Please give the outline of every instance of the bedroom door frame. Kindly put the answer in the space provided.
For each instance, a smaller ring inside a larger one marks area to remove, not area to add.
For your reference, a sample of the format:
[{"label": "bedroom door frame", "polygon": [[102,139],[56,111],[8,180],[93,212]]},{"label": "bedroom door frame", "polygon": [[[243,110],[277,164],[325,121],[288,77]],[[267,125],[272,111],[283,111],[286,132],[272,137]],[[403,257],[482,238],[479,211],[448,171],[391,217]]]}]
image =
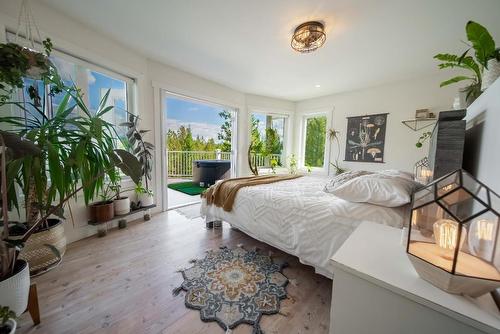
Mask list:
[{"label": "bedroom door frame", "polygon": [[195,97],[189,95],[176,93],[164,88],[159,88],[159,95],[160,99],[159,104],[160,123],[161,163],[161,171],[162,207],[162,211],[173,210],[182,207],[198,203],[200,201],[195,201],[173,207],[169,207],[168,202],[168,147],[165,139],[168,131],[167,125],[168,113],[165,103],[168,97],[187,100],[197,103],[226,108],[231,111],[231,177],[236,177],[237,173],[238,143],[238,120],[240,112],[239,108],[224,103],[214,102],[207,99]]}]

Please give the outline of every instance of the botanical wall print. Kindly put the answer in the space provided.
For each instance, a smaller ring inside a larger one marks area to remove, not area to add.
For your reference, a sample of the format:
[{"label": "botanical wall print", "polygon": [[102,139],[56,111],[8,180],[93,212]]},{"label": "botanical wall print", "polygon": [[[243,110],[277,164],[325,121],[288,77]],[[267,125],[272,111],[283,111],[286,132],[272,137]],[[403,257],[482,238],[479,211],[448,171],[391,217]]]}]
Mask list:
[{"label": "botanical wall print", "polygon": [[352,117],[348,117],[345,160],[347,161],[366,162],[374,162],[381,163],[383,162],[386,130],[387,114],[376,114],[370,115]]}]

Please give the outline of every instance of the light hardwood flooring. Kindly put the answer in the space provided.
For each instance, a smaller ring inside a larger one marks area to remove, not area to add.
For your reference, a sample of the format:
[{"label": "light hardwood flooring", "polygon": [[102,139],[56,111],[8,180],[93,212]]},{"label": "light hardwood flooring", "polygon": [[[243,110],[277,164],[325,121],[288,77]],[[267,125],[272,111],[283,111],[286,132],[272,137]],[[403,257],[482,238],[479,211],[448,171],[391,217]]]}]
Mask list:
[{"label": "light hardwood flooring", "polygon": [[[332,281],[316,274],[312,268],[299,263],[298,259],[253,239],[239,231],[232,229],[225,223],[222,229],[207,230],[201,218],[190,220],[173,211],[153,216],[152,221],[132,223],[126,230],[111,230],[105,238],[92,237],[70,244],[61,266],[35,279],[38,289],[41,312],[41,324],[34,327],[27,312],[19,320],[19,333],[75,334],[84,333],[169,333],[200,334],[225,333],[215,322],[205,323],[200,320],[199,312],[184,307],[184,292],[177,296],[172,296],[172,290],[182,282],[182,275],[175,270],[189,267],[189,260],[203,257],[206,250],[225,245],[231,247],[243,244],[245,248],[258,247],[266,251],[272,251],[276,256],[285,258],[290,265],[283,273],[292,281],[287,285],[288,299],[282,301],[281,314],[263,317],[261,325],[266,334],[287,334],[304,333],[319,334],[328,332]],[[234,334],[251,333],[251,326],[241,325],[233,330]]]}]

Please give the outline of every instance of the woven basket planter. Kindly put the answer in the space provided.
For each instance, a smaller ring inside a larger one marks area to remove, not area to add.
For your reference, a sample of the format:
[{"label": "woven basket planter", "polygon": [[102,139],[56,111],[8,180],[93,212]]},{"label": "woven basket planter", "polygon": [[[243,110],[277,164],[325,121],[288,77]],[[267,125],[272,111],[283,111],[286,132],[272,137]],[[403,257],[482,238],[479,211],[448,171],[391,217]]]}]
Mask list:
[{"label": "woven basket planter", "polygon": [[30,273],[33,276],[39,275],[52,269],[60,263],[61,259],[48,247],[45,245],[50,245],[56,248],[62,257],[65,253],[67,241],[64,233],[63,220],[49,219],[52,224],[50,224],[49,228],[35,233],[29,238],[20,254],[20,258],[25,260],[29,263]]}]

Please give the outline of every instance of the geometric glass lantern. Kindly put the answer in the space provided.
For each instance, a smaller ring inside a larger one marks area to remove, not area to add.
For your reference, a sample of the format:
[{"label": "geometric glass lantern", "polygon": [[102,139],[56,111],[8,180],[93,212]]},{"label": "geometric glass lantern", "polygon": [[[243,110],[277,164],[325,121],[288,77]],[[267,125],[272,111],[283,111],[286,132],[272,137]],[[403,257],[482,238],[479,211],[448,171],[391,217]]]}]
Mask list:
[{"label": "geometric glass lantern", "polygon": [[494,290],[500,286],[500,197],[494,192],[463,170],[458,170],[436,180],[417,191],[413,195],[407,247],[407,254],[420,277],[448,292],[476,297]]},{"label": "geometric glass lantern", "polygon": [[428,183],[432,180],[432,174],[433,174],[430,168],[429,162],[427,157],[424,158],[416,162],[414,166],[414,180],[424,185]]}]

